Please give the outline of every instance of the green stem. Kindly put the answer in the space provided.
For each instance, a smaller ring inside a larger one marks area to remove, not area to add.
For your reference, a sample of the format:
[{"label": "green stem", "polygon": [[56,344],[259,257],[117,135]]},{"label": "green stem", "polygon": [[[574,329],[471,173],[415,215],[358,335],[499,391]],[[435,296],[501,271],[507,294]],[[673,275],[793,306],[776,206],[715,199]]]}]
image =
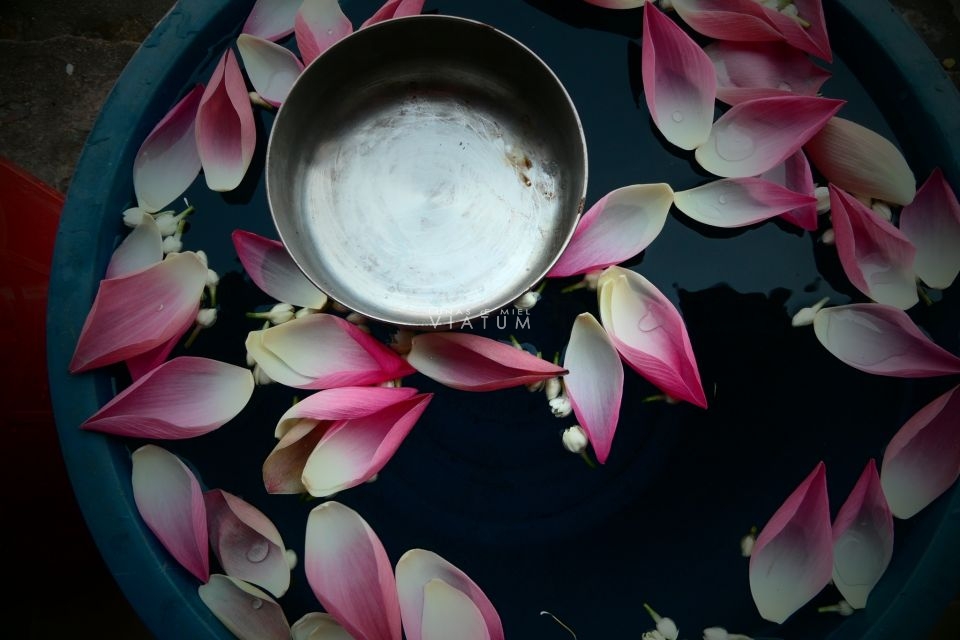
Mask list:
[{"label": "green stem", "polygon": [[543,280],[536,290],[534,291],[537,293],[542,295],[547,285],[547,280]]},{"label": "green stem", "polygon": [[662,618],[659,614],[652,609],[647,603],[643,603],[644,608],[652,618],[655,623],[659,623]]},{"label": "green stem", "polygon": [[509,337],[511,343],[515,348],[522,349],[522,345],[521,344],[515,336],[511,334]]},{"label": "green stem", "polygon": [[923,302],[927,306],[931,306],[935,303],[930,297],[925,288],[918,284],[917,287],[918,296]]},{"label": "green stem", "polygon": [[586,288],[587,284],[585,280],[581,280],[581,281],[563,288],[561,289],[561,293],[566,294],[578,290]]},{"label": "green stem", "polygon": [[199,334],[204,328],[198,324],[196,324],[193,329],[193,330],[187,339],[184,344],[184,348],[187,349],[191,347],[197,338]]},{"label": "green stem", "polygon": [[209,293],[210,299],[210,308],[217,308],[217,285],[207,287]]},{"label": "green stem", "polygon": [[568,625],[563,622],[553,614],[547,611],[541,611],[540,614],[541,616],[545,615],[550,617],[558,624],[562,627],[576,640],[577,638],[575,633]]},{"label": "green stem", "polygon": [[589,468],[593,469],[597,469],[597,464],[592,460],[588,453],[586,449],[580,452],[580,455]]}]

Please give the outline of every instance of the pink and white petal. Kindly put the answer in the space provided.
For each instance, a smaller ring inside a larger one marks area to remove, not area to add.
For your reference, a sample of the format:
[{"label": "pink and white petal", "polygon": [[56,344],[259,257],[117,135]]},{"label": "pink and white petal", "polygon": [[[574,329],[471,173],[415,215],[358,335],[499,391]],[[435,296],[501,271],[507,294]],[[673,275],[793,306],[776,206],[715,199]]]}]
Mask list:
[{"label": "pink and white petal", "polygon": [[584,214],[568,245],[547,276],[552,277],[563,277],[582,274],[622,262],[638,254],[647,248],[660,233],[666,221],[673,199],[674,193],[668,184],[660,183],[631,185],[614,190],[603,197]]},{"label": "pink and white petal", "polygon": [[831,219],[836,239],[836,245],[841,264],[850,282],[859,290],[874,301],[907,310],[919,301],[913,267],[916,249],[905,235],[890,222],[873,213],[866,205],[830,184]]},{"label": "pink and white petal", "polygon": [[[815,197],[815,187],[810,166],[805,155],[802,150],[799,150],[782,163],[764,173],[760,177],[780,185],[796,193]],[[814,231],[818,229],[818,215],[816,203],[800,206],[781,215],[783,219],[805,230]]]},{"label": "pink and white petal", "polygon": [[424,333],[413,337],[407,361],[417,371],[440,383],[453,388],[466,391],[489,391],[533,383],[567,373],[564,369],[518,348],[487,338],[471,334],[448,332]]},{"label": "pink and white petal", "polygon": [[717,77],[717,99],[732,105],[751,99],[791,94],[813,96],[817,94],[821,86],[831,76],[829,72],[812,63],[804,53],[784,43],[778,42],[729,42],[719,41],[708,45],[704,50],[714,65]]},{"label": "pink and white petal", "polygon": [[907,421],[891,440],[885,450],[881,471],[881,485],[894,516],[903,519],[910,518],[928,505],[950,487],[960,474],[960,386],[956,386],[925,406]]},{"label": "pink and white petal", "polygon": [[333,617],[326,613],[313,612],[306,614],[291,626],[292,640],[355,640]]},{"label": "pink and white petal", "polygon": [[579,424],[587,433],[599,461],[602,465],[608,457],[619,418],[619,412],[622,398],[624,374],[619,355],[600,323],[589,313],[582,313],[575,319],[564,357],[564,366],[569,372],[564,378],[564,386]]},{"label": "pink and white petal", "polygon": [[154,218],[150,215],[144,215],[140,221],[115,250],[107,267],[104,279],[109,279],[127,275],[159,263],[163,260],[162,236]]},{"label": "pink and white petal", "polygon": [[242,33],[237,40],[237,47],[254,90],[267,102],[277,108],[285,100],[295,81],[304,68],[299,59],[289,50],[268,40]]},{"label": "pink and white petal", "polygon": [[762,7],[765,15],[768,20],[783,36],[786,43],[800,50],[817,56],[829,62],[832,61],[832,53],[826,28],[824,15],[821,0],[794,0],[793,3],[798,10],[799,17],[808,24],[802,25],[794,18],[768,7]]},{"label": "pink and white petal", "polygon": [[960,272],[960,204],[955,193],[944,177],[941,170],[937,168],[917,192],[913,201],[902,209],[900,216],[900,230],[914,245],[917,251],[914,267],[917,274],[928,286],[938,289],[948,289]]},{"label": "pink and white petal", "polygon": [[139,206],[146,212],[157,212],[180,196],[190,185],[199,173],[201,164],[195,137],[195,120],[204,91],[203,85],[197,85],[173,107],[153,129],[141,145],[134,160],[133,173],[134,189]]},{"label": "pink and white petal", "polygon": [[303,418],[317,421],[329,421],[348,420],[367,416],[416,395],[417,390],[410,387],[389,388],[385,387],[345,387],[320,391],[305,398],[286,411],[278,422],[275,432],[276,438],[281,438]]},{"label": "pink and white petal", "polygon": [[450,638],[450,629],[456,629],[457,640],[489,640],[490,636],[481,613],[474,603],[462,592],[452,587],[442,580],[435,577],[423,587],[424,597],[421,636],[422,640],[445,640]]},{"label": "pink and white petal", "polygon": [[207,268],[194,253],[184,252],[170,255],[162,262],[130,274],[101,281],[97,294],[82,329],[69,367],[70,373],[78,373],[121,361],[146,352],[165,343],[175,335],[187,321],[192,322],[196,315],[207,276]]},{"label": "pink and white petal", "polygon": [[314,508],[310,513],[307,524],[304,563],[307,580],[316,597],[327,611],[354,637],[365,640],[400,640],[402,632],[396,584],[388,556],[379,538],[359,514],[342,504],[331,501]]},{"label": "pink and white petal", "polygon": [[751,593],[762,618],[781,624],[793,613],[814,597],[830,580],[833,568],[833,543],[824,464],[820,462],[809,476],[799,485],[770,519],[758,536],[750,558],[749,577]]},{"label": "pink and white petal", "polygon": [[305,388],[309,386],[312,380],[308,377],[295,371],[263,345],[263,338],[266,330],[249,331],[245,344],[247,354],[263,371],[269,379],[284,385],[296,388]]},{"label": "pink and white petal", "polygon": [[307,491],[302,481],[302,475],[308,459],[331,423],[307,419],[299,419],[291,424],[274,449],[267,457],[262,467],[262,475],[266,491],[271,494],[301,494]]},{"label": "pink and white petal", "polygon": [[725,228],[742,227],[785,214],[801,207],[817,205],[815,197],[798,193],[770,181],[755,177],[747,178],[732,178],[716,180],[686,191],[677,192],[674,197],[676,207],[687,216],[703,224]]},{"label": "pink and white petal", "polygon": [[313,451],[306,463],[302,475],[302,484],[311,495],[321,497],[330,496],[345,489],[360,485],[374,476],[386,465],[419,418],[432,398],[432,394],[422,394],[400,402],[368,416],[337,422],[328,429]]},{"label": "pink and white petal", "polygon": [[758,175],[781,163],[807,143],[843,105],[846,101],[806,96],[788,96],[752,100],[735,105],[714,123],[708,140],[696,150],[695,155],[700,165],[708,171],[722,177],[746,177]]},{"label": "pink and white petal", "polygon": [[707,404],[695,358],[683,320],[676,308],[655,286],[642,276],[632,271],[618,267],[609,267],[600,278],[598,293],[601,321],[615,347],[625,361],[642,376],[673,398],[686,401],[704,408]]},{"label": "pink and white petal", "polygon": [[762,7],[753,0],[672,0],[673,7],[682,20],[694,30],[703,35],[721,40],[757,42],[780,41],[784,37],[765,19]]},{"label": "pink and white petal", "polygon": [[248,91],[241,71],[232,49],[228,49],[218,64],[204,92],[197,112],[195,130],[197,147],[207,185],[211,190],[223,192],[232,190],[240,184],[251,162],[256,144],[256,129]]},{"label": "pink and white petal", "polygon": [[164,343],[148,351],[124,360],[132,381],[136,381],[166,361],[174,349],[186,333],[195,323],[195,318],[185,318],[180,330]]},{"label": "pink and white petal", "polygon": [[338,0],[304,0],[295,16],[294,29],[297,45],[305,65],[309,65],[313,60],[341,39],[352,33],[353,27],[350,21],[341,10]]},{"label": "pink and white petal", "polygon": [[198,588],[199,597],[223,625],[240,640],[289,640],[291,629],[280,605],[267,594],[253,586],[233,577],[214,573],[207,583]]},{"label": "pink and white petal", "polygon": [[[284,366],[277,369],[275,361],[268,359],[261,362],[253,352],[253,357],[274,380],[295,387],[313,389],[376,384],[406,376],[414,372],[413,368],[388,347],[346,320],[329,314],[312,314],[265,330],[260,333],[260,346],[271,353]],[[306,378],[306,383],[298,383],[294,378]],[[285,376],[289,368],[296,376]]]},{"label": "pink and white petal", "polygon": [[201,581],[207,581],[209,574],[209,562],[207,536],[207,524],[202,491],[192,472],[174,455],[155,445],[145,445],[132,453],[132,483],[134,499],[139,513],[148,527],[162,544],[180,564]]},{"label": "pink and white petal", "polygon": [[273,524],[264,514],[248,503],[237,497],[222,490],[216,489],[204,493],[210,543],[215,555],[228,575],[260,586],[276,597],[282,596],[288,589],[290,582],[290,569],[285,557],[285,547],[279,533]]},{"label": "pink and white petal", "polygon": [[941,348],[924,335],[905,312],[895,307],[873,303],[864,303],[825,308],[819,311],[814,318],[814,327],[817,338],[829,352],[848,365],[871,374],[909,378],[925,378],[960,373],[960,358]]},{"label": "pink and white petal", "polygon": [[327,304],[327,296],[314,285],[303,273],[289,255],[282,243],[244,230],[235,230],[232,235],[233,244],[245,271],[260,289],[277,300],[296,306],[321,310]]},{"label": "pink and white petal", "polygon": [[233,418],[245,407],[253,392],[254,382],[250,371],[244,368],[206,358],[182,356],[162,364],[130,385],[81,425],[82,429],[133,437],[164,439],[180,439],[194,437],[215,430]]},{"label": "pink and white petal", "polygon": [[279,40],[293,33],[295,16],[303,0],[257,0],[255,4],[243,26],[242,33],[274,41]]},{"label": "pink and white petal", "polygon": [[585,2],[602,8],[622,10],[623,9],[633,9],[643,6],[647,0],[584,0]]},{"label": "pink and white petal", "polygon": [[701,48],[675,23],[658,10],[654,4],[646,3],[643,8],[642,73],[645,97],[651,117],[658,129],[669,142],[685,150],[692,150],[704,144],[710,135],[716,96],[716,75],[711,61]]},{"label": "pink and white petal", "polygon": [[841,508],[833,524],[834,555],[833,580],[845,600],[855,609],[865,608],[870,594],[889,564],[893,553],[894,529],[892,514],[883,493],[875,461],[871,458],[851,493]]},{"label": "pink and white petal", "polygon": [[903,205],[910,203],[916,194],[916,182],[913,174],[903,155],[889,140],[869,129],[846,119],[833,116],[822,129],[807,142],[804,148],[812,163],[831,183],[853,194]]},{"label": "pink and white petal", "polygon": [[413,15],[419,15],[422,11],[425,0],[387,0],[372,16],[361,24],[361,29],[390,19],[403,17]]}]

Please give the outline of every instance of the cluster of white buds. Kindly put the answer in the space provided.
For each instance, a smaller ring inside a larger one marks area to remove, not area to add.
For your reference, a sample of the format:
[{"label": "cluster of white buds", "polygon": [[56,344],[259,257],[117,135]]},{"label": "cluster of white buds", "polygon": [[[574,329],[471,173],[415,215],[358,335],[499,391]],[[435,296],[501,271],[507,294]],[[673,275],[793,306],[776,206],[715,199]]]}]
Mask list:
[{"label": "cluster of white buds", "polygon": [[271,307],[270,311],[258,312],[247,312],[246,317],[253,319],[259,319],[266,320],[267,323],[264,328],[269,328],[270,325],[277,325],[282,324],[294,319],[296,315],[295,307],[287,303],[277,303]]},{"label": "cluster of white buds", "polygon": [[645,632],[642,636],[643,640],[678,640],[679,634],[679,630],[676,624],[671,618],[661,616],[648,605],[644,602],[643,607],[650,615],[656,625],[655,629]]},{"label": "cluster of white buds", "polygon": [[742,634],[732,634],[722,627],[711,627],[703,629],[703,640],[751,640],[751,638]]},{"label": "cluster of white buds", "polygon": [[183,248],[182,237],[185,227],[187,217],[195,210],[184,198],[187,207],[179,213],[169,210],[151,214],[138,207],[129,208],[123,212],[123,221],[126,226],[133,228],[139,225],[144,216],[151,215],[156,223],[162,237],[162,247],[164,255],[181,252]]}]

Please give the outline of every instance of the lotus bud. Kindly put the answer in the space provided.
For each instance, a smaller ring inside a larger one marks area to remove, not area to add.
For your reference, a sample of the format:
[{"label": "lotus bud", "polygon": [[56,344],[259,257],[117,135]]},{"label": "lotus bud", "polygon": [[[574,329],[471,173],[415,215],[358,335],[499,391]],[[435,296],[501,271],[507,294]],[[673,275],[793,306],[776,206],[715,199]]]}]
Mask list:
[{"label": "lotus bud", "polygon": [[132,207],[127,209],[123,213],[123,221],[126,226],[133,228],[138,226],[143,218],[144,215],[147,215],[145,211],[138,207]]},{"label": "lotus bud", "polygon": [[544,390],[547,397],[548,401],[552,401],[559,396],[562,390],[562,384],[557,376],[546,380],[544,386]]},{"label": "lotus bud", "polygon": [[815,189],[814,195],[817,201],[816,206],[818,214],[822,214],[828,212],[830,209],[830,199],[829,188],[825,186],[817,186]]},{"label": "lotus bud", "polygon": [[213,308],[203,308],[198,311],[196,320],[196,324],[204,328],[210,328],[216,323],[217,317],[217,309]]},{"label": "lotus bud", "polygon": [[563,418],[569,416],[572,411],[572,406],[567,396],[563,394],[549,401],[550,408],[554,415],[559,418]]},{"label": "lotus bud", "polygon": [[533,308],[542,297],[540,293],[536,291],[527,291],[513,302],[514,307],[521,310],[527,310]]},{"label": "lotus bud", "polygon": [[564,430],[562,437],[562,441],[565,449],[572,453],[582,453],[586,448],[588,443],[588,439],[584,430],[578,425],[574,425]]},{"label": "lotus bud", "polygon": [[829,300],[829,297],[824,297],[812,306],[800,309],[793,317],[791,323],[793,327],[809,326],[813,324],[814,318],[817,312],[824,307]]}]

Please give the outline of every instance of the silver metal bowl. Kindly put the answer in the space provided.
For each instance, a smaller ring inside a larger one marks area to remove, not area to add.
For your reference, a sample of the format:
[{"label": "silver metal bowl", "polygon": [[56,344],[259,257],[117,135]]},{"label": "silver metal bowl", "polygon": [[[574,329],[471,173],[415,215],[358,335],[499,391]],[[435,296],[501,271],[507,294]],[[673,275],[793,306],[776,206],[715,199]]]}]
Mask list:
[{"label": "silver metal bowl", "polygon": [[369,317],[399,325],[426,326],[475,318],[511,303],[544,276],[564,249],[582,212],[586,188],[586,147],[579,117],[564,87],[542,60],[515,39],[483,23],[452,17],[427,15],[392,20],[360,30],[330,48],[303,72],[279,111],[270,137],[266,167],[268,200],[280,238],[304,273],[330,297]]}]

